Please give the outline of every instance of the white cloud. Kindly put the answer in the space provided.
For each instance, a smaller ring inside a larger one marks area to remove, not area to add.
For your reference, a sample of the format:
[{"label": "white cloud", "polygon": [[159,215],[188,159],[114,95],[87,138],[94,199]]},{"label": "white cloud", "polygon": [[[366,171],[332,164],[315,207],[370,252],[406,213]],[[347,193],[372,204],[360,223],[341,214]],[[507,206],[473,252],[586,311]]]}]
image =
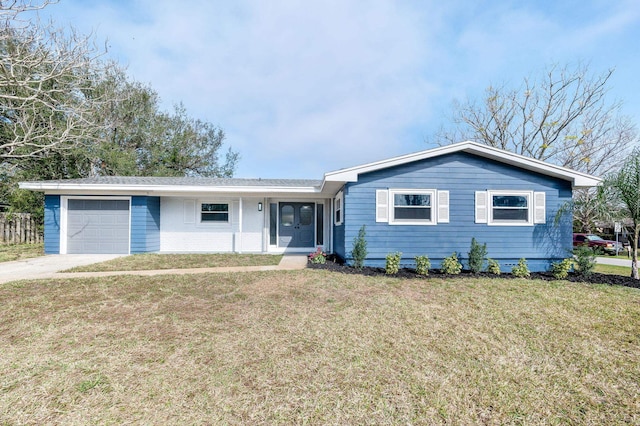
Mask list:
[{"label": "white cloud", "polygon": [[98,37],[109,39],[115,57],[127,64],[132,77],[151,84],[168,106],[182,100],[191,114],[220,126],[227,132],[229,144],[242,153],[238,176],[318,178],[326,171],[426,148],[423,138],[440,124],[440,114],[454,97],[477,94],[491,82],[509,80],[515,81],[553,61],[574,60],[574,56],[595,55],[598,40],[606,35],[625,36],[638,16],[614,10],[606,16],[580,16],[585,25],[566,24],[568,10],[549,10],[544,4],[523,6],[486,3],[419,1],[412,2],[343,0],[262,2],[250,0],[177,2],[168,0],[108,1],[89,3],[79,0],[66,0],[47,9],[59,23],[65,18],[84,31],[96,29]]}]

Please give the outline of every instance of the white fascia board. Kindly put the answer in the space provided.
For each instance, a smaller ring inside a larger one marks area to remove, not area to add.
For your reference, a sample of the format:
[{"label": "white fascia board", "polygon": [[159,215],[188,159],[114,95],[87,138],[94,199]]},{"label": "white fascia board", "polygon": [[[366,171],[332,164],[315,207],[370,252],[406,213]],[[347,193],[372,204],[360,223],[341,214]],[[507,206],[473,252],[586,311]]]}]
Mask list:
[{"label": "white fascia board", "polygon": [[555,177],[572,182],[573,187],[593,187],[601,184],[602,179],[594,176],[572,170],[496,148],[470,141],[440,147],[379,161],[363,165],[326,173],[324,178],[325,182],[356,182],[360,174],[374,171],[457,152],[466,152],[542,174]]},{"label": "white fascia board", "polygon": [[320,194],[321,190],[317,187],[290,187],[268,186],[212,186],[194,185],[190,186],[172,185],[129,185],[107,184],[75,184],[44,182],[23,182],[19,183],[19,188],[39,191],[43,191],[46,193],[57,193],[62,194],[67,192],[92,194],[99,193],[122,193],[152,195],[161,194],[171,194],[175,195],[186,194],[206,194],[206,193],[217,194]]}]

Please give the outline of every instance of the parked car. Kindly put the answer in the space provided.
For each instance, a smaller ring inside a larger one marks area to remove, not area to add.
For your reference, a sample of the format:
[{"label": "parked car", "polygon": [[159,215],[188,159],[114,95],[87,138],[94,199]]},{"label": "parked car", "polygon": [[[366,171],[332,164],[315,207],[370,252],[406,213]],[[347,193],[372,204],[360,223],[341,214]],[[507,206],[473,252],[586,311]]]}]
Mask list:
[{"label": "parked car", "polygon": [[622,243],[610,240],[606,240],[596,235],[592,234],[573,233],[573,247],[582,246],[587,246],[596,249],[601,249],[604,253],[612,255],[616,255],[624,249]]}]

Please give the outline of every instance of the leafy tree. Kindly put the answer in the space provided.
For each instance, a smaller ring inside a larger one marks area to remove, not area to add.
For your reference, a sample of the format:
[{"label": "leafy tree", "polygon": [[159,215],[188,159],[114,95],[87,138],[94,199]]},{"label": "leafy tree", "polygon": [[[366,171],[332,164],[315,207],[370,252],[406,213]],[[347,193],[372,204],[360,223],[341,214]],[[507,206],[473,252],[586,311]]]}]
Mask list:
[{"label": "leafy tree", "polygon": [[10,2],[0,1],[0,182],[0,203],[11,204],[13,211],[42,212],[42,196],[17,189],[17,181],[24,180],[59,179],[107,175],[169,176],[232,176],[238,159],[238,154],[229,149],[221,159],[225,135],[221,129],[207,122],[190,117],[181,103],[168,112],[161,111],[158,94],[149,86],[130,80],[122,68],[112,62],[102,60],[103,51],[96,48],[91,38],[80,35],[72,30],[65,30],[22,18],[24,12],[40,9],[50,4],[48,0],[17,0]]},{"label": "leafy tree", "polygon": [[636,148],[623,164],[619,171],[609,174],[605,180],[603,191],[609,191],[618,202],[625,216],[631,219],[633,230],[633,237],[631,237],[632,249],[632,267],[631,276],[636,279],[639,279],[638,262],[638,239],[640,232],[640,149]]}]

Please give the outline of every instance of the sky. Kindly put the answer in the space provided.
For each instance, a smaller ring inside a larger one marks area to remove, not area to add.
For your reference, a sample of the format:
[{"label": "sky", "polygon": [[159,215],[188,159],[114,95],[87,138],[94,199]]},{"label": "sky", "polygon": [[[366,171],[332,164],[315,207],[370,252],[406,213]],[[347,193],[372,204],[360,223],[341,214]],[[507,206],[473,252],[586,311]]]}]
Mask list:
[{"label": "sky", "polygon": [[166,109],[182,101],[190,116],[215,124],[225,131],[227,145],[241,154],[235,176],[246,178],[295,178],[322,179],[323,173],[435,147],[438,129],[450,127],[454,101],[479,100],[488,85],[519,87],[525,77],[537,77],[553,64],[575,66],[582,64],[598,75],[614,67],[608,100],[623,102],[622,112],[640,126],[640,2],[636,0],[484,0],[308,0],[304,1],[220,0],[62,0],[43,9],[41,17],[94,36],[108,46],[108,57],[125,66],[131,78],[149,85],[159,94]]}]

